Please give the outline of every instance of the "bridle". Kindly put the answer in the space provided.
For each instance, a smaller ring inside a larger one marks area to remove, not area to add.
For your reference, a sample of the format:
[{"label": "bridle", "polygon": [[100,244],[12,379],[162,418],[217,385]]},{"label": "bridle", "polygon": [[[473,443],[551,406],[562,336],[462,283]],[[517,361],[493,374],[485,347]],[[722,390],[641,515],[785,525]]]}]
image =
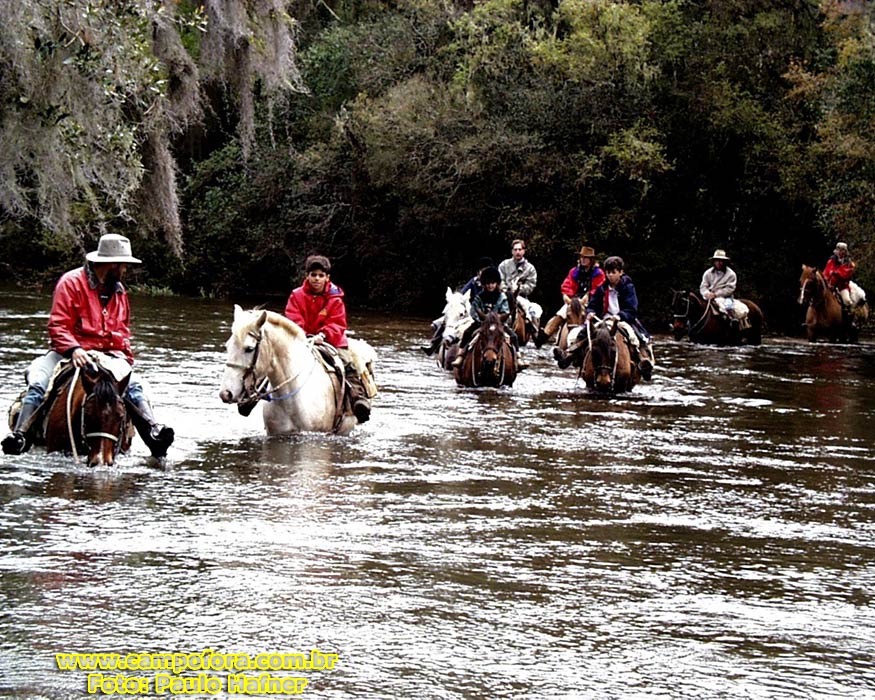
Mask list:
[{"label": "bridle", "polygon": [[[118,435],[102,431],[96,431],[86,432],[85,421],[86,405],[95,398],[95,390],[85,396],[79,409],[80,416],[79,435],[83,439],[82,446],[88,449],[88,439],[93,438],[108,439],[114,443],[113,452],[113,458],[117,457],[120,451],[122,442],[121,438],[125,434],[127,427],[127,411],[124,411],[120,423]],[[66,406],[66,414],[68,433],[74,463],[78,465],[80,460],[76,445],[78,441],[74,432],[72,409],[72,401],[73,391],[78,382],[81,368],[77,366],[71,379],[67,393]]]},{"label": "bridle", "polygon": [[[607,372],[611,378],[610,385],[610,390],[613,392],[616,378],[616,372],[619,361],[619,353],[617,349],[617,344],[616,337],[612,336],[609,350],[608,351],[608,360],[610,363],[611,354],[613,354],[613,364],[603,364],[597,365],[593,364],[594,377],[603,372]],[[599,319],[594,324],[586,323],[587,333],[588,351],[592,358],[593,350],[593,345],[591,335],[591,324],[597,328],[605,324],[605,319]],[[585,362],[581,363],[581,373],[582,373]]]},{"label": "bridle", "polygon": [[[260,331],[248,330],[247,335],[255,340],[255,346],[252,352],[252,362],[248,365],[226,361],[225,365],[230,368],[243,370],[242,381],[245,395],[235,403],[239,404],[245,402],[264,400],[269,402],[286,400],[294,396],[301,391],[317,365],[317,359],[313,356],[314,350],[312,340],[308,340],[311,352],[311,361],[308,374],[304,381],[294,390],[280,396],[273,396],[274,392],[281,387],[290,383],[302,375],[303,370],[295,374],[273,387],[266,382],[266,377],[259,378],[255,370],[259,357],[260,347],[264,336]],[[264,389],[256,388],[265,385]]]}]

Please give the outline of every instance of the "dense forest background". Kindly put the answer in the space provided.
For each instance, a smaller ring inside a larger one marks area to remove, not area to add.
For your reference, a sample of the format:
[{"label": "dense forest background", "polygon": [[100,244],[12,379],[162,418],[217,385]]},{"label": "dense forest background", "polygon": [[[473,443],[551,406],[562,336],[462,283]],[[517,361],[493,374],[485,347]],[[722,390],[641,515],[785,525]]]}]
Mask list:
[{"label": "dense forest background", "polygon": [[540,279],[535,298],[551,310],[560,303],[558,287],[583,243],[625,259],[651,323],[664,321],[671,288],[695,287],[715,247],[726,248],[740,277],[739,293],[762,302],[772,330],[797,331],[802,312],[794,304],[801,263],[823,265],[838,239],[849,243],[861,284],[875,294],[875,3],[862,0],[492,0],[486,2],[346,0],[0,0],[0,270],[25,284],[51,284],[107,231],[126,233],[145,262],[134,281],[191,294],[264,297],[285,293],[300,280],[302,259],[315,250],[332,257],[335,277],[355,305],[436,314],[446,286],[465,282],[480,256],[509,257],[511,239],[524,238]]}]

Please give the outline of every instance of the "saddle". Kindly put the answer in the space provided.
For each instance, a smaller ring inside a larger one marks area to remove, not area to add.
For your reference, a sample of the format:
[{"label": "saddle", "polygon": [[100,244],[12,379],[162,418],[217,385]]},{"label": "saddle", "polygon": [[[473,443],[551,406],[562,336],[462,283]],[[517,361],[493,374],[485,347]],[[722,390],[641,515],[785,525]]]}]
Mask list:
[{"label": "saddle", "polygon": [[[48,383],[43,401],[23,428],[24,432],[29,433],[41,438],[45,436],[45,422],[55,402],[63,391],[69,386],[77,370],[70,359],[63,359],[56,365]],[[96,366],[110,372],[118,382],[131,374],[131,367],[126,359],[93,350],[87,352]],[[13,430],[21,407],[22,401],[28,390],[26,386],[10,406],[8,413],[9,430]]]}]

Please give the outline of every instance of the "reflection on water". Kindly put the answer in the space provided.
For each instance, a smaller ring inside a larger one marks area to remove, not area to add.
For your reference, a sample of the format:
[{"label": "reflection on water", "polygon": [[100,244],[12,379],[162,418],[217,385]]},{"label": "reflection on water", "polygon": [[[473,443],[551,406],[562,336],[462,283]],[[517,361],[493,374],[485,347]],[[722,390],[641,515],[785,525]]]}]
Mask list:
[{"label": "reflection on water", "polygon": [[[0,695],[18,698],[84,697],[85,673],[53,669],[54,651],[160,651],[291,652],[316,648],[341,655],[333,671],[310,672],[306,698],[672,697],[759,698],[868,697],[875,693],[873,587],[875,460],[872,438],[874,346],[842,347],[773,339],[761,348],[724,350],[661,341],[655,381],[613,401],[590,396],[570,372],[557,370],[547,350],[527,349],[532,365],[510,390],[464,390],[417,351],[428,322],[372,317],[353,319],[356,329],[379,349],[381,393],[370,421],[347,438],[319,435],[265,438],[257,412],[246,420],[216,398],[232,307],[216,302],[135,298],[137,369],[149,382],[158,416],[176,426],[178,439],[165,466],[153,463],[141,443],[113,469],[87,470],[58,454],[0,458]],[[43,345],[48,297],[13,293],[0,306],[0,404],[5,409],[18,390],[22,371]]]}]

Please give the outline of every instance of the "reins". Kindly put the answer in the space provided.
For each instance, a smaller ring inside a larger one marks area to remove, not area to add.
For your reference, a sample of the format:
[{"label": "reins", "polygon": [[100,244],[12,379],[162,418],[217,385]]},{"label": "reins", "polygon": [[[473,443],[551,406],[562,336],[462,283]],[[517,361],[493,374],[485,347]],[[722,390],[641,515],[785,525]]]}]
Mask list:
[{"label": "reins", "polygon": [[66,413],[68,432],[74,463],[78,466],[80,461],[76,446],[76,441],[73,430],[72,411],[72,399],[73,391],[79,379],[80,368],[76,365],[68,390],[66,401]]},{"label": "reins", "polygon": [[[122,422],[118,436],[102,431],[86,432],[85,425],[85,404],[94,396],[93,392],[85,396],[80,407],[79,433],[86,442],[85,446],[88,447],[87,442],[88,438],[105,438],[111,440],[115,445],[113,452],[114,456],[118,455],[121,445],[121,436],[125,432],[127,420],[125,411],[125,418]],[[68,387],[66,401],[66,418],[69,440],[74,463],[78,466],[80,462],[77,446],[77,440],[74,432],[73,421],[72,401],[74,390],[79,381],[81,368],[76,366]]]},{"label": "reins", "polygon": [[262,400],[269,402],[286,400],[293,397],[301,391],[309,379],[318,363],[315,354],[316,350],[311,339],[307,341],[310,352],[311,362],[307,376],[297,388],[285,394],[278,396],[271,395],[278,389],[292,382],[303,374],[304,370],[289,377],[275,386],[262,390],[256,389],[264,381],[258,379],[255,369],[258,360],[263,333],[249,330],[246,334],[255,339],[256,343],[253,352],[252,362],[248,365],[231,362],[224,363],[229,367],[244,370],[243,383],[245,388],[247,377],[251,376],[255,389],[254,393],[249,393],[235,403],[247,402]]}]

